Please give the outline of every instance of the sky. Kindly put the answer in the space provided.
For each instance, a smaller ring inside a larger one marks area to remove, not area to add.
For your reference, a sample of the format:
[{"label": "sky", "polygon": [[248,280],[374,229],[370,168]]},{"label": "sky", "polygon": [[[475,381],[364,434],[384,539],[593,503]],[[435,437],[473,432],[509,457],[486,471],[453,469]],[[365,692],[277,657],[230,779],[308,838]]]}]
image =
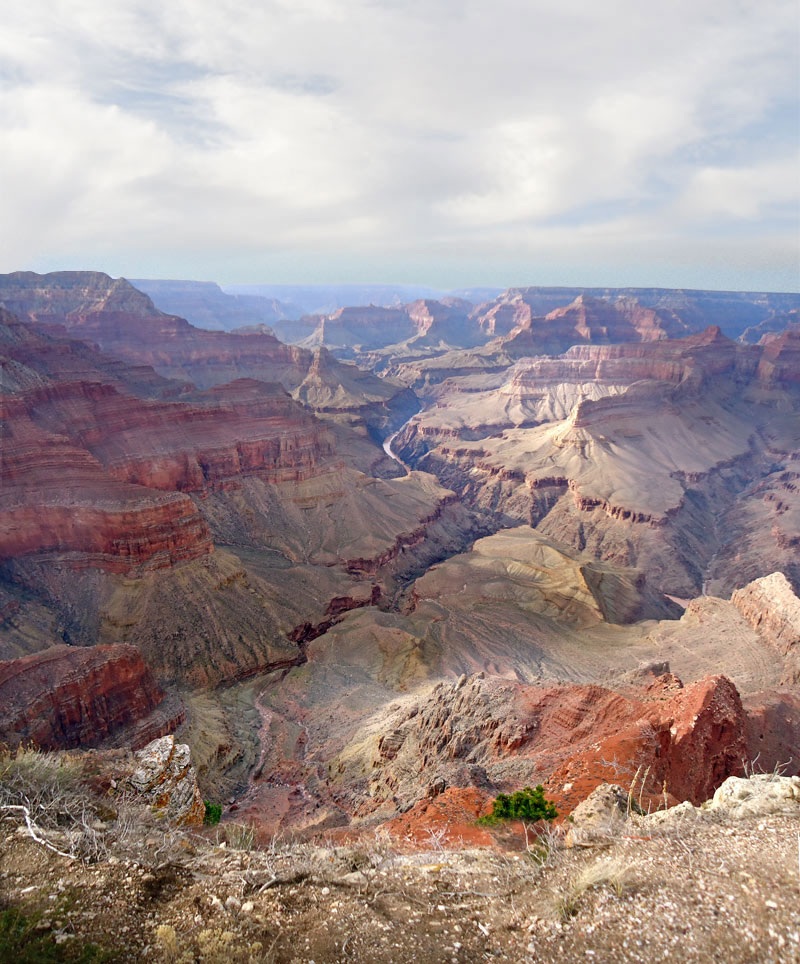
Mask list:
[{"label": "sky", "polygon": [[800,291],[800,8],[795,0],[603,0],[167,0],[28,0],[4,5],[0,54],[0,271],[96,269],[116,276],[213,280],[223,283],[418,283],[447,289],[475,285],[643,285]]}]

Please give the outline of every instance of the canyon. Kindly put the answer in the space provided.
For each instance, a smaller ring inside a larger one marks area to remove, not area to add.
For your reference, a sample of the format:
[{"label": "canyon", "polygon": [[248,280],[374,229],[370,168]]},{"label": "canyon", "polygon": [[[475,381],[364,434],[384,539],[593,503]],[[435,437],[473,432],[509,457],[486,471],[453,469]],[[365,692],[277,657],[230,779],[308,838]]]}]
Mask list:
[{"label": "canyon", "polygon": [[[461,807],[479,817],[495,794],[540,782],[565,813],[602,783],[637,780],[644,805],[701,801],[755,758],[767,769],[786,762],[800,742],[800,475],[800,339],[794,322],[799,296],[648,289],[515,288],[479,305],[454,295],[379,306],[340,306],[330,313],[289,319],[287,305],[225,299],[215,286],[148,282],[151,295],[99,272],[0,275],[0,354],[3,366],[0,519],[0,687],[12,709],[0,721],[0,738],[49,746],[136,745],[174,733],[191,747],[201,789],[263,832],[317,833],[383,826],[401,835],[419,833],[431,808]],[[191,302],[203,328],[155,306]]]}]

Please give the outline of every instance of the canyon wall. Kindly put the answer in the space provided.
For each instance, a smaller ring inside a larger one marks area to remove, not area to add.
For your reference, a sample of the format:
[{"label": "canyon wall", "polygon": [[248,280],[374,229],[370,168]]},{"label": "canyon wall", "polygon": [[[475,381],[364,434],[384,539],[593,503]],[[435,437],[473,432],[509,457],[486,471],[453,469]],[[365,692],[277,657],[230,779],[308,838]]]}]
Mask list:
[{"label": "canyon wall", "polygon": [[134,646],[73,647],[60,645],[30,656],[0,663],[0,741],[11,747],[24,743],[48,750],[100,745],[123,732],[129,744],[135,748],[174,730],[184,719],[183,708],[166,698]]}]

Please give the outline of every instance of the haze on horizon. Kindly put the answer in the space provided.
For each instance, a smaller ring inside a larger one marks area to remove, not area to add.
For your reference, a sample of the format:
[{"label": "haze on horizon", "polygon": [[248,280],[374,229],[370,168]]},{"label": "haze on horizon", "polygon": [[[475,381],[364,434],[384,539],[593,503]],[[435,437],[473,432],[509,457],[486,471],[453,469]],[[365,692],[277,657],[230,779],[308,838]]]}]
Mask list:
[{"label": "haze on horizon", "polygon": [[442,288],[509,284],[626,285],[782,290],[800,290],[800,96],[797,52],[800,33],[796,0],[676,0],[658,8],[627,0],[591,5],[582,0],[496,0],[278,0],[252,5],[236,0],[104,0],[31,0],[5,9],[0,54],[2,248],[0,271],[92,268],[130,277],[213,279],[222,283],[417,283]]}]

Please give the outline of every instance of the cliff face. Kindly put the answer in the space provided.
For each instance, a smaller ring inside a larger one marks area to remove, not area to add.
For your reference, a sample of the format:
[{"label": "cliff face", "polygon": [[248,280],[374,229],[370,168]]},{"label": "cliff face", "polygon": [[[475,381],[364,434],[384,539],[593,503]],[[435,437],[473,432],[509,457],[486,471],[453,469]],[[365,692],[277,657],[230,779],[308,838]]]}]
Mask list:
[{"label": "cliff face", "polygon": [[747,758],[746,717],[736,688],[724,677],[708,677],[687,687],[670,674],[615,690],[597,686],[535,686],[479,676],[437,685],[428,699],[412,706],[390,724],[379,739],[372,767],[371,794],[379,801],[389,796],[400,802],[417,800],[427,787],[466,786],[516,788],[545,778],[549,794],[567,811],[601,783],[613,780],[629,787],[636,778],[644,799],[663,800],[664,786],[671,799],[703,802],[728,775],[741,772],[742,760]]},{"label": "cliff face", "polygon": [[[123,279],[113,279],[99,272],[61,272],[45,275],[21,272],[0,277],[0,305],[22,318],[48,326],[49,334],[84,339],[130,364],[151,366],[161,375],[207,388],[241,378],[281,384],[288,392],[296,392],[310,374],[314,361],[312,351],[284,344],[264,328],[232,333],[195,328],[182,318],[157,311],[150,299]],[[346,409],[373,404],[392,407],[393,399],[407,391],[401,386],[367,373],[360,373],[357,401],[347,398]],[[341,369],[336,383],[353,383],[352,366],[341,366],[333,358],[330,365]],[[318,409],[338,408],[329,393],[318,392],[314,401]]]},{"label": "cliff face", "polygon": [[104,384],[103,356],[87,359],[92,353],[84,346],[79,366],[60,364],[73,356],[68,348],[12,322],[1,326],[4,361],[15,377],[4,382],[5,393],[0,399],[4,427],[2,472],[0,559],[45,552],[79,553],[78,565],[100,565],[117,573],[139,565],[162,566],[207,555],[212,549],[208,528],[188,494],[238,486],[242,477],[252,475],[273,483],[306,479],[316,474],[318,462],[332,454],[333,444],[327,429],[292,400],[280,386],[244,381],[210,392],[182,393],[183,402],[168,403],[144,400],[125,392],[125,381],[113,376]]},{"label": "cliff face", "polygon": [[[645,307],[630,296],[613,302],[582,294],[567,306],[555,309],[543,317],[533,315],[529,306],[521,299],[515,307],[513,317],[517,324],[507,335],[499,340],[503,350],[513,357],[544,353],[557,354],[576,344],[587,342],[593,344],[607,344],[638,340],[645,342],[683,336],[692,331],[694,327],[687,324],[673,311],[657,310]],[[489,313],[495,330],[501,309],[497,308]]]},{"label": "cliff face", "polygon": [[786,384],[796,385],[800,384],[800,325],[766,340],[762,344],[763,349],[759,366],[759,379],[767,385]]},{"label": "cliff face", "polygon": [[[786,294],[646,288],[585,288],[523,287],[509,289],[493,301],[481,306],[477,313],[481,326],[494,335],[508,334],[514,327],[535,317],[541,319],[555,312],[564,311],[571,301],[574,306],[582,297],[591,302],[601,299],[619,306],[638,305],[655,313],[659,320],[658,324],[669,329],[669,337],[676,337],[681,329],[685,332],[699,331],[710,325],[719,325],[726,334],[736,336],[749,326],[754,326],[800,307],[800,295]],[[645,321],[646,315],[641,313],[640,320]]]},{"label": "cliff face", "polygon": [[[656,585],[680,596],[694,595],[704,583],[703,568],[718,551],[713,574],[730,591],[737,566],[747,578],[763,575],[772,555],[793,579],[792,546],[800,533],[795,464],[800,429],[799,358],[791,332],[766,346],[740,346],[713,328],[686,338],[614,345],[580,345],[557,357],[523,359],[501,374],[454,375],[439,385],[433,405],[412,420],[394,442],[394,450],[417,468],[430,471],[472,504],[537,527],[552,538],[618,564],[640,566]],[[745,526],[746,531],[735,547],[731,534]]]},{"label": "cliff face", "polygon": [[471,318],[473,305],[458,299],[450,299],[445,302],[432,299],[421,299],[396,307],[379,307],[374,305],[341,308],[329,315],[308,317],[302,320],[305,325],[314,323],[314,330],[301,342],[307,347],[327,346],[333,350],[359,350],[363,352],[373,352],[393,346],[404,346],[409,350],[418,350],[443,344],[457,346],[477,345],[485,340],[478,326]]},{"label": "cliff face", "polygon": [[767,576],[755,580],[732,594],[731,601],[751,627],[783,656],[788,658],[785,677],[787,682],[796,683],[800,680],[800,602],[783,572],[775,572]]},{"label": "cliff face", "polygon": [[[151,369],[115,359],[79,340],[51,336],[36,322],[22,323],[0,308],[0,355],[3,363],[0,498],[0,655],[11,658],[58,639],[85,644],[122,641],[136,644],[158,676],[204,686],[295,665],[304,659],[295,629],[325,622],[330,599],[359,596],[365,572],[392,581],[394,572],[442,552],[441,543],[465,538],[472,520],[447,503],[451,495],[426,476],[380,479],[350,466],[348,459],[367,466],[388,460],[366,434],[370,406],[390,419],[397,388],[319,352],[302,384],[322,403],[326,391],[333,400],[333,418],[324,423],[277,384],[245,378],[206,390],[160,377]],[[247,557],[245,561],[214,545],[215,539]],[[334,438],[340,441],[345,454],[335,455]]]},{"label": "cliff face", "polygon": [[133,646],[118,645],[81,648],[59,645],[34,655],[0,663],[0,741],[13,747],[23,742],[48,750],[100,745],[123,729],[136,746],[169,732],[183,720],[182,708],[173,706],[169,714],[154,714],[165,696],[137,651]]}]

